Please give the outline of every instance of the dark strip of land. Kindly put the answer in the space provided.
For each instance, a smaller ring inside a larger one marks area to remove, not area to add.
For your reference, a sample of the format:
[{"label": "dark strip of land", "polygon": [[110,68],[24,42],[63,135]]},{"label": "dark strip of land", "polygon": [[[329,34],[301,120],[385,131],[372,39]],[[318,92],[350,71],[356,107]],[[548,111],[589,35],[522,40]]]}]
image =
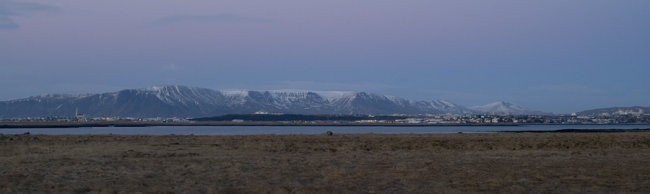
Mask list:
[{"label": "dark strip of land", "polygon": [[195,121],[187,122],[183,121],[179,122],[152,122],[128,121],[106,122],[100,121],[102,122],[0,122],[0,128],[69,128],[92,127],[137,127],[160,126],[388,126],[411,127],[436,126],[519,126],[516,124],[448,124],[402,123],[367,123],[345,122],[326,122],[316,123],[297,121],[290,122],[270,121],[237,122],[225,121]]},{"label": "dark strip of land", "polygon": [[249,136],[57,136],[0,135],[0,193],[186,193],[423,193],[650,193],[650,132],[633,133],[503,133],[481,134],[407,135],[271,135]]}]

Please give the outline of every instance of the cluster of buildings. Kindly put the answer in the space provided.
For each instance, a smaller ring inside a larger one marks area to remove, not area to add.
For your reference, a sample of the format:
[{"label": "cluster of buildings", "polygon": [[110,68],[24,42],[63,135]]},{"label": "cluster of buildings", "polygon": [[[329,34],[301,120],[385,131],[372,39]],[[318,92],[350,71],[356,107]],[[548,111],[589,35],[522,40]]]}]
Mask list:
[{"label": "cluster of buildings", "polygon": [[384,123],[407,124],[461,124],[473,125],[506,124],[520,125],[523,124],[650,124],[650,114],[632,115],[608,115],[586,116],[579,116],[574,114],[572,115],[433,115],[415,116],[404,119],[390,120],[365,120],[355,121],[358,123]]},{"label": "cluster of buildings", "polygon": [[[449,125],[512,125],[535,124],[650,124],[650,114],[610,114],[588,115],[578,115],[574,114],[568,115],[457,115],[453,114],[431,115],[400,115],[392,117],[380,117],[383,119],[372,119],[372,116],[362,120],[350,121],[327,120],[319,121],[278,121],[279,123],[300,124],[310,125],[311,124],[344,124],[348,123],[359,124],[396,124]],[[135,123],[139,122],[180,123],[192,122],[186,118],[161,118],[163,117],[151,118],[121,117],[87,117],[78,113],[75,117],[32,117],[8,119],[2,119],[1,122],[128,122]],[[248,121],[240,119],[230,121],[234,123],[244,123]]]},{"label": "cluster of buildings", "polygon": [[149,118],[125,117],[87,117],[82,115],[78,115],[74,117],[30,117],[20,118],[0,119],[0,121],[7,122],[181,122],[188,120],[184,118],[165,118],[161,117]]}]

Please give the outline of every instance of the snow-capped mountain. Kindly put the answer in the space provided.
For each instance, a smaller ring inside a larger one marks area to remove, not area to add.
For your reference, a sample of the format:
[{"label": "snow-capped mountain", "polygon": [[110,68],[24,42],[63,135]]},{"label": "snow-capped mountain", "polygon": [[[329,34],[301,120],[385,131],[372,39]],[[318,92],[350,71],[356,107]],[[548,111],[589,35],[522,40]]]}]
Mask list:
[{"label": "snow-capped mountain", "polygon": [[159,117],[222,114],[222,112],[227,112],[228,108],[225,104],[225,98],[220,92],[208,89],[186,87],[180,86],[165,86],[163,87],[155,87],[144,89],[129,89],[116,92],[99,94],[74,96],[70,95],[51,95],[32,97],[24,99],[0,102],[0,117],[34,117],[57,116],[72,116],[77,112],[94,116],[121,116],[144,117]]},{"label": "snow-capped mountain", "polygon": [[0,102],[0,118],[26,117],[72,116],[77,112],[90,116],[156,117],[194,117],[213,116],[227,114],[242,114],[258,112],[305,114],[440,114],[446,113],[463,114],[471,114],[476,112],[467,108],[444,100],[422,101],[414,101],[392,96],[388,96],[365,92],[343,91],[321,91],[287,90],[258,91],[240,90],[219,91],[210,89],[181,86],[157,86],[144,89],[131,89],[99,94],[71,95],[47,95],[15,100]]},{"label": "snow-capped mountain", "polygon": [[527,108],[507,102],[501,101],[498,102],[495,102],[484,105],[482,105],[470,107],[470,109],[487,114],[510,115],[518,115],[545,114],[549,114],[538,111],[533,111]]},{"label": "snow-capped mountain", "polygon": [[236,113],[249,113],[259,111],[270,112],[305,114],[415,114],[438,113],[453,113],[464,114],[469,112],[467,108],[450,103],[452,106],[447,105],[443,106],[435,103],[420,101],[412,101],[397,97],[376,94],[364,92],[342,91],[314,91],[292,90],[254,91],[222,91],[226,97],[228,106]]}]

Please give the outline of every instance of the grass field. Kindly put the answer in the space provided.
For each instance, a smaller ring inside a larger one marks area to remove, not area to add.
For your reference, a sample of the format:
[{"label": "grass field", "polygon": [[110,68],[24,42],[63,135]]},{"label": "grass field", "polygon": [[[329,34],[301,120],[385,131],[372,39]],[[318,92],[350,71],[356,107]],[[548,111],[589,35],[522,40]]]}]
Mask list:
[{"label": "grass field", "polygon": [[542,134],[520,133],[421,135],[316,135],[212,136],[56,136],[0,136],[0,193],[132,193],[136,192],[151,193],[165,192],[188,193],[258,193],[262,192],[285,193],[427,193],[435,192],[454,193],[481,192],[586,193],[627,192],[650,193],[650,132],[630,133],[546,133]]}]

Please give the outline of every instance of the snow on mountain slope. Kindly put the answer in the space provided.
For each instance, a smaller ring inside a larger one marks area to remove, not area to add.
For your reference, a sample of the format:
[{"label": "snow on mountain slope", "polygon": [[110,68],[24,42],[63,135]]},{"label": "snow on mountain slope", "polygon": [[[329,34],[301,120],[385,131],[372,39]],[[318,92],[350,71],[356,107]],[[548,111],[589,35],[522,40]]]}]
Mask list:
[{"label": "snow on mountain slope", "polygon": [[478,113],[475,111],[460,105],[444,100],[437,99],[439,100],[434,100],[429,102],[431,107],[434,109],[438,110],[445,113],[462,114],[473,114]]},{"label": "snow on mountain slope", "polygon": [[268,91],[268,92],[274,100],[274,104],[275,103],[279,105],[285,105],[291,103],[296,103],[303,102],[308,99],[308,98],[317,96],[317,94],[309,92],[310,91],[294,90],[270,90],[272,91]]},{"label": "snow on mountain slope", "polygon": [[226,100],[227,101],[231,103],[229,104],[242,104],[246,103],[247,98],[249,95],[249,91],[245,90],[228,90],[224,91],[221,91],[221,93],[225,96]]},{"label": "snow on mountain slope", "polygon": [[524,107],[507,102],[501,101],[497,102],[491,103],[485,105],[475,106],[471,107],[470,109],[484,113],[493,114],[500,114],[517,115],[538,114],[542,112],[537,111],[533,111]]},{"label": "snow on mountain slope", "polygon": [[357,92],[349,91],[314,91],[314,92],[330,102],[335,101],[342,99],[348,99],[356,95]]},{"label": "snow on mountain slope", "polygon": [[225,97],[222,93],[214,90],[202,88],[179,86],[155,86],[150,88],[137,91],[144,93],[150,93],[154,95],[162,101],[172,105],[177,104],[188,105],[195,104],[193,105],[206,104],[215,105],[224,104]]}]

